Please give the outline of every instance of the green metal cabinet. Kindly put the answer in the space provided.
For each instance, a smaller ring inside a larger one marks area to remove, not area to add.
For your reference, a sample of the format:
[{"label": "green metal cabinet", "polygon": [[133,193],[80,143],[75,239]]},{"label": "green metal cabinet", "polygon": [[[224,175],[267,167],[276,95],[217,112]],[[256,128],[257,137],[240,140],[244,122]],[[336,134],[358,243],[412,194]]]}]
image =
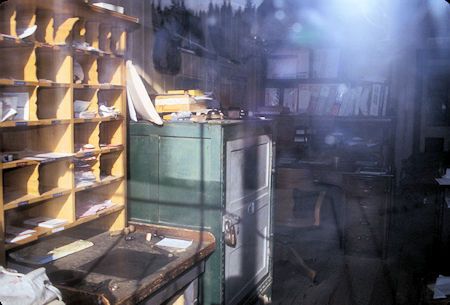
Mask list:
[{"label": "green metal cabinet", "polygon": [[[239,304],[259,294],[270,294],[272,277],[272,210],[273,128],[272,121],[256,120],[224,121],[212,123],[166,123],[162,126],[156,126],[148,122],[131,122],[129,128],[129,157],[128,216],[130,220],[147,223],[180,227],[212,232],[216,238],[216,250],[208,260],[201,282],[199,295],[201,304]],[[234,242],[229,238],[233,232],[236,238]]]}]

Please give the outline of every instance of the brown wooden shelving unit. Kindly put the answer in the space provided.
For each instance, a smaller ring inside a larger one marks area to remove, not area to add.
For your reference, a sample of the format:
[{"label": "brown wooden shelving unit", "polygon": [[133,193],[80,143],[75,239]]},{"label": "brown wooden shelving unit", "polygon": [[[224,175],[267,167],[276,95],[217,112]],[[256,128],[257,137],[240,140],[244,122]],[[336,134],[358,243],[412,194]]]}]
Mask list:
[{"label": "brown wooden shelving unit", "polygon": [[[85,223],[106,230],[122,229],[126,224],[126,100],[125,53],[127,32],[138,24],[136,18],[113,12],[76,0],[45,0],[10,0],[0,6],[0,95],[7,93],[28,93],[28,119],[9,120],[0,123],[0,153],[24,154],[30,151],[61,153],[69,154],[66,158],[38,161],[21,157],[8,162],[0,162],[0,264],[5,264],[7,251],[21,247],[44,237]],[[36,233],[15,243],[7,243],[5,228],[9,225],[32,228],[23,224],[26,219],[41,216],[67,220],[64,225],[51,229],[35,227]],[[89,196],[113,201],[114,206],[87,217],[76,218],[77,198],[83,198]],[[95,181],[87,185],[76,185],[77,162],[87,157],[93,157]],[[91,101],[88,110],[95,112],[95,117],[89,119],[75,118],[73,104],[75,100]],[[99,101],[120,111],[120,115],[113,117],[99,117]],[[76,60],[81,65],[85,78],[80,81],[74,81],[74,64]],[[36,32],[25,38],[19,38],[19,34],[25,29],[37,26]],[[78,145],[91,144],[96,148],[88,150],[79,150]],[[83,49],[72,42],[88,43],[91,49]]]}]

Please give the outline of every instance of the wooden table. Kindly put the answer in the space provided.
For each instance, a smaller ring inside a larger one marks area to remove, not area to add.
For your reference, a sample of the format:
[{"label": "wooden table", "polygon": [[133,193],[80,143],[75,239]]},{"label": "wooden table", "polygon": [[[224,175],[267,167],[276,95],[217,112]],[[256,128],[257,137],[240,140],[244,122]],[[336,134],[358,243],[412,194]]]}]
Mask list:
[{"label": "wooden table", "polygon": [[[71,231],[62,236],[56,236],[32,246],[37,250],[45,247],[52,249],[78,239],[89,240],[95,244],[91,247],[46,264],[47,274],[69,270],[76,272],[74,277],[55,284],[63,292],[63,300],[68,304],[160,304],[195,279],[203,272],[205,259],[215,250],[215,237],[210,233],[184,229],[133,223],[137,231],[126,236],[110,236],[109,232],[100,233],[83,228]],[[179,239],[192,240],[192,244],[186,249],[180,250],[154,245],[164,237],[171,237]],[[150,242],[146,240],[147,233],[152,233],[153,237]]]}]

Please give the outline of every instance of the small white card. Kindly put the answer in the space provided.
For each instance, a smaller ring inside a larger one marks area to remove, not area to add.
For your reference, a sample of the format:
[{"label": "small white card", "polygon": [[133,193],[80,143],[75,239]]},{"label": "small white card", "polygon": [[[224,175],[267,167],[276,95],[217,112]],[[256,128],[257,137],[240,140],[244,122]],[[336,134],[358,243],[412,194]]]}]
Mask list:
[{"label": "small white card", "polygon": [[185,249],[191,245],[193,241],[191,240],[184,240],[169,238],[165,238],[155,244],[158,246],[170,247],[174,248]]}]

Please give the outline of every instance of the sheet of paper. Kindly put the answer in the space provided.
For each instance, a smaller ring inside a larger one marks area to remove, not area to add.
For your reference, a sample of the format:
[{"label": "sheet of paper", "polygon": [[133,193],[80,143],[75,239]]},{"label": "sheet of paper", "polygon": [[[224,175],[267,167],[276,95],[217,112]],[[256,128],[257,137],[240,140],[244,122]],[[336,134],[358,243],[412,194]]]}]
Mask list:
[{"label": "sheet of paper", "polygon": [[439,275],[434,286],[434,298],[441,298],[447,296],[445,295],[450,295],[450,277]]},{"label": "sheet of paper", "polygon": [[23,235],[19,235],[15,237],[10,238],[6,238],[6,242],[9,243],[15,243],[19,241],[27,238],[32,236],[32,234],[27,234]]},{"label": "sheet of paper", "polygon": [[36,230],[29,229],[15,226],[7,225],[5,227],[6,233],[18,236],[21,235],[27,235],[32,234],[36,232]]},{"label": "sheet of paper", "polygon": [[130,60],[126,61],[127,75],[127,89],[129,90],[136,113],[140,115],[144,119],[148,120],[158,125],[163,125],[163,122],[156,110],[149,96],[141,79],[134,66]]},{"label": "sheet of paper", "polygon": [[170,247],[175,248],[185,249],[191,245],[193,241],[191,240],[184,240],[169,238],[165,238],[155,244],[158,246]]},{"label": "sheet of paper", "polygon": [[450,185],[450,178],[435,178],[436,181],[441,185]]},{"label": "sheet of paper", "polygon": [[14,259],[20,262],[23,262],[34,265],[41,265],[55,260],[63,257],[80,251],[90,247],[94,245],[91,241],[85,240],[78,240],[63,246],[54,249],[45,253],[39,254],[35,254],[27,253],[27,251],[21,252],[23,251],[11,252],[9,255]]}]

